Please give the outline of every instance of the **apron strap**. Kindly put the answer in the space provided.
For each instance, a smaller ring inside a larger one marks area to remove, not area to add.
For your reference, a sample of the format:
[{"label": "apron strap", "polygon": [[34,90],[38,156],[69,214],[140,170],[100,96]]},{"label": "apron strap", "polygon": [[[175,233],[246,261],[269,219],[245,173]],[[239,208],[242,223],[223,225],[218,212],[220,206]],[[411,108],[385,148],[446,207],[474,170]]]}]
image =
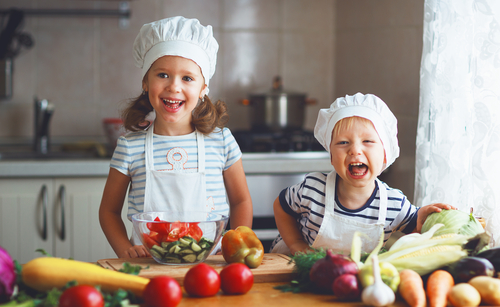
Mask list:
[{"label": "apron strap", "polygon": [[154,170],[154,165],[153,144],[153,137],[154,127],[154,123],[153,121],[148,129],[146,134],[145,147],[145,166],[146,170]]},{"label": "apron strap", "polygon": [[196,134],[198,153],[198,172],[203,173],[205,172],[205,159],[206,161],[205,154],[204,135],[197,130],[196,129]]},{"label": "apron strap", "polygon": [[379,214],[378,223],[384,225],[385,225],[385,223],[387,212],[387,204],[388,202],[387,191],[385,187],[379,179],[377,177],[376,182],[378,186],[380,202],[379,209]]}]

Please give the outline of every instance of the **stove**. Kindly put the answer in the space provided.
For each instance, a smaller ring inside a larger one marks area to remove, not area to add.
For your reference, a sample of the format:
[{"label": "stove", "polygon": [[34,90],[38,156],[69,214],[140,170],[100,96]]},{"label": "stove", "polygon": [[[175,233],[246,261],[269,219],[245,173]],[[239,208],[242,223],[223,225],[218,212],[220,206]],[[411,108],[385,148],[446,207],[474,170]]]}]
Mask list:
[{"label": "stove", "polygon": [[232,132],[242,151],[243,152],[292,152],[315,151],[323,151],[323,148],[316,139],[312,131],[302,130],[296,130],[277,132],[255,131],[243,131],[245,130]]},{"label": "stove", "polygon": [[[319,152],[326,153],[324,149],[315,138],[312,131],[302,130],[292,130],[279,132],[265,131],[251,131],[244,130],[232,132],[243,153],[243,162],[251,160],[256,164],[263,165],[267,163],[279,164],[283,167],[274,167],[272,171],[267,168],[258,172],[245,168],[247,183],[252,198],[253,208],[253,230],[262,242],[266,252],[269,252],[269,248],[272,242],[278,234],[273,211],[273,204],[275,199],[284,188],[301,182],[307,172],[316,171],[313,169],[294,172],[290,170],[292,165],[299,163],[305,165],[305,161],[315,164]],[[329,160],[327,154],[325,160]]]}]

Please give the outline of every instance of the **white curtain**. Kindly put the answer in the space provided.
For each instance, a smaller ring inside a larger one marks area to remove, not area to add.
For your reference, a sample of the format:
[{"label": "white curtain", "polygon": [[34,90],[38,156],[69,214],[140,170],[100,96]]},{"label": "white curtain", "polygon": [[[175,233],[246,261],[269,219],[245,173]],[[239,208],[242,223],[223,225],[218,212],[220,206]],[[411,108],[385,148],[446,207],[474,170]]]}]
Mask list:
[{"label": "white curtain", "polygon": [[486,228],[492,235],[494,245],[500,245],[500,0],[425,0],[423,50],[420,74],[420,101],[416,148],[416,170],[414,204],[421,206],[436,202],[442,202],[451,204],[463,211],[468,212],[473,208],[475,215],[484,217],[486,221]]}]

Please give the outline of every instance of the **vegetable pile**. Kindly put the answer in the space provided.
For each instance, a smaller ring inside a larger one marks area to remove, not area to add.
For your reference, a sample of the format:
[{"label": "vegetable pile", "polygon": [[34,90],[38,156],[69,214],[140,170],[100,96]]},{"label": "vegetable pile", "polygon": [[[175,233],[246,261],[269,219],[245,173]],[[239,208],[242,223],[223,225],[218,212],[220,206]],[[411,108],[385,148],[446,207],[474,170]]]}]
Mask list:
[{"label": "vegetable pile", "polygon": [[213,241],[207,238],[203,237],[203,232],[197,223],[175,222],[172,223],[161,220],[157,216],[152,223],[147,223],[147,228],[151,231],[148,233],[143,233],[143,243],[149,250],[152,256],[160,262],[175,263],[192,263],[200,261],[204,259],[208,256],[214,245]]},{"label": "vegetable pile", "polygon": [[500,306],[500,248],[488,248],[490,236],[473,216],[457,210],[443,210],[439,213],[433,213],[426,219],[422,233],[414,233],[401,237],[387,250],[383,249],[383,234],[375,249],[369,254],[361,255],[361,233],[356,233],[353,238],[351,255],[334,254],[331,250],[315,249],[295,254],[291,261],[295,266],[296,278],[289,284],[275,287],[283,291],[302,292],[318,292],[334,294],[338,300],[348,300],[361,301],[368,306],[387,306],[393,303],[396,298],[400,298],[413,307],[425,306],[440,307],[478,306],[479,305]]},{"label": "vegetable pile", "polygon": [[[0,267],[4,269],[1,273],[1,298],[0,307],[110,307],[125,307],[129,306],[142,307],[176,307],[180,302],[183,295],[181,287],[175,279],[167,276],[154,277],[150,279],[138,276],[141,267],[125,263],[122,270],[118,271],[109,270],[94,264],[74,260],[53,257],[41,250],[47,257],[34,258],[23,266],[12,260],[8,253],[0,247]],[[224,294],[238,295],[247,293],[252,288],[254,280],[252,271],[247,265],[240,263],[233,263],[226,266],[218,273],[215,269],[204,263],[200,263],[191,267],[187,272],[184,278],[184,288],[190,296],[202,297],[215,296],[221,289]],[[203,234],[199,232],[198,241],[187,234],[168,244],[175,243],[174,247],[185,247],[189,245],[191,249],[194,244],[203,245]]]}]

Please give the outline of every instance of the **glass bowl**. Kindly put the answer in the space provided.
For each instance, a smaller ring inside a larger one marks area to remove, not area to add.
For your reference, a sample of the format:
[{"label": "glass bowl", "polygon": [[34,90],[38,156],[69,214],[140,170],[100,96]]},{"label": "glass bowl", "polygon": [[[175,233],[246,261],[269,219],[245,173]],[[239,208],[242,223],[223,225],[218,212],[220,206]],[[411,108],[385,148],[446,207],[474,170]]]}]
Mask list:
[{"label": "glass bowl", "polygon": [[133,228],[140,238],[143,244],[157,262],[161,264],[175,265],[194,264],[203,262],[209,256],[219,243],[228,221],[228,216],[207,212],[198,211],[194,212],[147,212],[134,214],[132,217]]}]

